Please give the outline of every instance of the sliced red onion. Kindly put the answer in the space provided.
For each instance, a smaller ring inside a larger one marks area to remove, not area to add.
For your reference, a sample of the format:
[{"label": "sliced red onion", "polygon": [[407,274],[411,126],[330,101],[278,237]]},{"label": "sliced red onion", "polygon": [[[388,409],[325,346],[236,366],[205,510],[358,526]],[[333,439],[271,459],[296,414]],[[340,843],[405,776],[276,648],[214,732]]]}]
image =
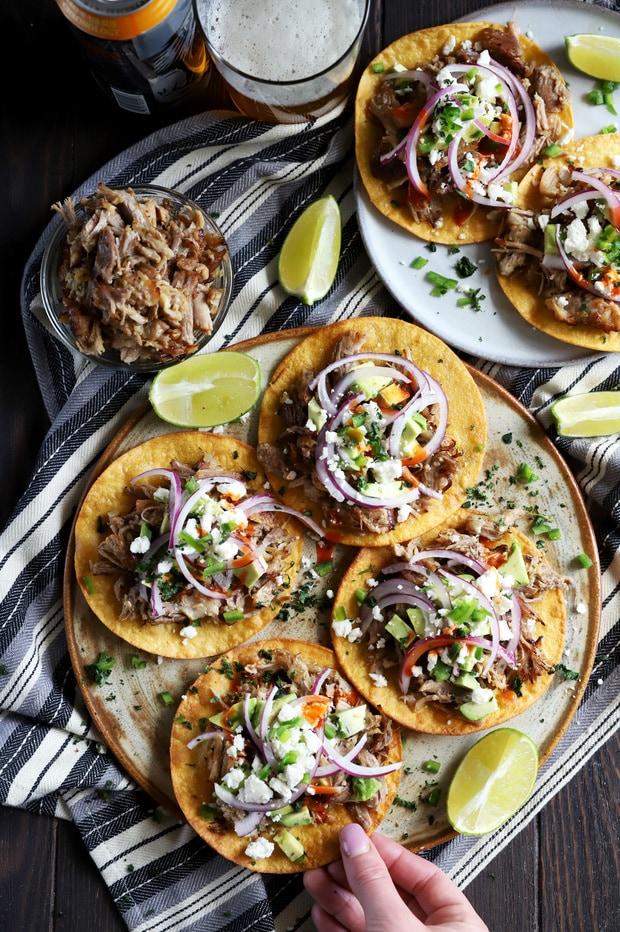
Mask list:
[{"label": "sliced red onion", "polygon": [[549,215],[549,219],[553,220],[566,211],[571,209],[576,205],[591,200],[598,200],[601,196],[598,191],[592,189],[589,191],[579,191],[566,196],[556,203],[551,209]]},{"label": "sliced red onion", "polygon": [[244,697],[243,704],[244,726],[251,740],[258,750],[264,760],[264,745],[256,731],[251,721],[250,704],[250,696],[248,692]]},{"label": "sliced red onion", "polygon": [[[353,747],[343,755],[343,760],[350,761],[354,761],[367,742],[367,736],[365,732]],[[319,778],[332,775],[336,773],[341,769],[337,764],[333,762],[325,765],[319,765],[315,770],[313,778]]]},{"label": "sliced red onion", "polygon": [[[401,563],[393,564],[382,569],[383,575],[390,575],[407,571],[420,573],[428,584],[432,585],[434,589],[441,608],[449,608],[451,603],[448,592],[443,582],[436,572],[420,564],[403,562]],[[432,603],[429,599],[429,603],[433,609],[434,607]]]},{"label": "sliced red onion", "polygon": [[222,600],[228,598],[228,594],[205,586],[194,576],[188,566],[184,556],[180,548],[175,548],[174,553],[174,557],[180,571],[187,581],[197,590],[208,597]]},{"label": "sliced red onion", "polygon": [[237,507],[245,511],[250,514],[257,514],[263,512],[271,512],[288,514],[294,517],[299,521],[304,524],[320,538],[324,538],[326,530],[322,527],[310,517],[288,506],[282,504],[269,496],[257,496],[253,501],[249,499],[244,503],[240,503]]},{"label": "sliced red onion", "polygon": [[536,134],[536,113],[531,99],[526,89],[520,80],[510,71],[491,58],[489,65],[495,73],[502,77],[513,92],[520,99],[523,109],[523,120],[522,120],[524,135],[520,145],[519,153],[501,173],[495,176],[494,180],[498,182],[507,176],[512,174],[531,157],[532,150]]},{"label": "sliced red onion", "polygon": [[275,763],[275,756],[271,747],[269,736],[269,731],[273,702],[278,690],[278,686],[273,686],[269,692],[265,701],[265,704],[261,712],[258,735],[263,747],[264,756],[267,762],[271,763]]},{"label": "sliced red onion", "polygon": [[402,762],[394,762],[386,765],[374,767],[369,767],[356,764],[348,759],[336,749],[334,745],[326,738],[323,739],[323,751],[325,756],[332,762],[337,765],[338,769],[352,776],[371,777],[379,777],[395,771],[402,767]]},{"label": "sliced red onion", "polygon": [[512,594],[511,617],[512,636],[506,647],[506,652],[513,657],[515,657],[517,648],[520,641],[522,630],[522,613],[520,601],[517,594],[513,589]]},{"label": "sliced red onion", "polygon": [[321,689],[325,682],[331,672],[331,668],[324,668],[316,679],[312,687],[311,692],[312,695],[316,695],[320,694]]},{"label": "sliced red onion", "polygon": [[150,599],[151,611],[154,618],[158,617],[162,614],[163,608],[163,603],[157,579],[154,579],[150,588]]},{"label": "sliced red onion", "polygon": [[611,222],[616,228],[620,227],[620,198],[616,192],[595,175],[579,171],[573,169],[572,174],[572,180],[580,181],[589,185],[599,192],[600,196],[604,198],[609,208]]},{"label": "sliced red onion", "polygon": [[204,732],[191,739],[187,744],[188,749],[192,750],[201,743],[216,738],[224,739],[224,735],[222,731],[218,730],[213,730],[215,731]]},{"label": "sliced red onion", "polygon": [[460,134],[453,139],[448,148],[448,166],[451,178],[456,187],[466,198],[475,203],[494,208],[509,208],[511,205],[504,201],[500,201],[479,193],[471,189],[462,173],[458,163],[458,152],[460,140]]},{"label": "sliced red onion", "polygon": [[413,559],[417,562],[428,559],[439,560],[444,559],[452,563],[461,564],[480,574],[486,572],[489,568],[485,562],[454,550],[446,549],[427,549],[419,552],[415,554]]},{"label": "sliced red onion", "polygon": [[144,479],[159,475],[167,478],[170,483],[168,503],[168,510],[170,525],[171,529],[176,521],[182,500],[182,495],[181,480],[177,473],[170,469],[162,469],[155,468],[144,471],[133,478],[132,482],[138,482]]},{"label": "sliced red onion", "polygon": [[235,832],[238,837],[246,837],[251,834],[256,829],[257,829],[264,816],[264,813],[258,812],[251,812],[235,822]]}]

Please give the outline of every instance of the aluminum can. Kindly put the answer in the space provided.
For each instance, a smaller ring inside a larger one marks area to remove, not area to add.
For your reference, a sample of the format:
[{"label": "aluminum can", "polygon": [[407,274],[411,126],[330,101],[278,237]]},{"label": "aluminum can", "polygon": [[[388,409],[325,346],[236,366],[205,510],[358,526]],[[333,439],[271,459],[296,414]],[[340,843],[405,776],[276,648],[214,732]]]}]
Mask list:
[{"label": "aluminum can", "polygon": [[191,0],[56,0],[57,5],[70,24],[93,75],[99,85],[123,109],[134,113],[147,115],[159,113],[182,104],[202,92],[210,76],[210,60],[201,34],[196,24]]}]

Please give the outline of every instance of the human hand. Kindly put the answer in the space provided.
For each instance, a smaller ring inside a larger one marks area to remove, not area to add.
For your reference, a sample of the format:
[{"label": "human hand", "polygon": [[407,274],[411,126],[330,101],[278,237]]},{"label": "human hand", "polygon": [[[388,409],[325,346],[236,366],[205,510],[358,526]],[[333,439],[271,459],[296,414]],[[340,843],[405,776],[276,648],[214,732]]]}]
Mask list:
[{"label": "human hand", "polygon": [[488,928],[478,916],[464,894],[440,869],[389,838],[375,834],[371,840],[356,822],[343,828],[340,833],[341,859],[326,867],[306,872],[304,876],[305,888],[315,900],[312,910],[312,917],[318,932],[408,932],[488,932]]}]

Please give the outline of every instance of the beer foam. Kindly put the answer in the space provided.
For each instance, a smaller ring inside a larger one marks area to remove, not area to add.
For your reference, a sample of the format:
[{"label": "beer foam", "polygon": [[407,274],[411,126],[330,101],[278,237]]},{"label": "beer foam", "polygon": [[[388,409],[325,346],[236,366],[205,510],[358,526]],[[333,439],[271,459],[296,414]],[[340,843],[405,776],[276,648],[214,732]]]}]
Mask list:
[{"label": "beer foam", "polygon": [[233,67],[263,81],[297,81],[313,76],[339,61],[354,42],[361,26],[364,10],[364,0],[283,0],[215,0],[208,12],[204,2],[198,1],[198,12],[210,45]]}]

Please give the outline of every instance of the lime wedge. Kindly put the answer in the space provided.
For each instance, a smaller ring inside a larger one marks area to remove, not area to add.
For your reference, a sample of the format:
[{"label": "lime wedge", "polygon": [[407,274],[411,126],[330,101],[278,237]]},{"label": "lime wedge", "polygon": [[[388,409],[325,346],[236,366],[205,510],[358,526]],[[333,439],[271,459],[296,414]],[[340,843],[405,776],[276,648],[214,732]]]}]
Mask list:
[{"label": "lime wedge", "polygon": [[565,44],[568,59],[576,69],[592,77],[603,80],[620,81],[620,37],[597,34],[574,34],[565,37]]},{"label": "lime wedge", "polygon": [[199,428],[212,427],[235,421],[252,408],[259,399],[261,387],[259,363],[251,356],[243,353],[223,351],[209,354],[194,356],[161,371],[154,378],[149,393],[149,400],[156,414],[163,420],[177,426]]},{"label": "lime wedge", "polygon": [[289,294],[299,297],[307,306],[324,297],[330,289],[336,275],[341,245],[341,221],[338,203],[331,194],[311,203],[296,220],[286,237],[279,256],[278,275],[281,286]]},{"label": "lime wedge", "polygon": [[556,424],[557,431],[560,436],[573,437],[596,437],[620,432],[620,391],[612,391],[593,392],[577,395],[568,395],[561,398],[551,406],[551,412]]},{"label": "lime wedge", "polygon": [[538,771],[538,751],[534,742],[526,735],[512,728],[499,728],[487,734],[476,742],[465,755],[458,766],[449,786],[447,798],[447,814],[449,822],[456,831],[465,835],[478,836],[493,832],[508,820],[528,799],[533,789]]}]

